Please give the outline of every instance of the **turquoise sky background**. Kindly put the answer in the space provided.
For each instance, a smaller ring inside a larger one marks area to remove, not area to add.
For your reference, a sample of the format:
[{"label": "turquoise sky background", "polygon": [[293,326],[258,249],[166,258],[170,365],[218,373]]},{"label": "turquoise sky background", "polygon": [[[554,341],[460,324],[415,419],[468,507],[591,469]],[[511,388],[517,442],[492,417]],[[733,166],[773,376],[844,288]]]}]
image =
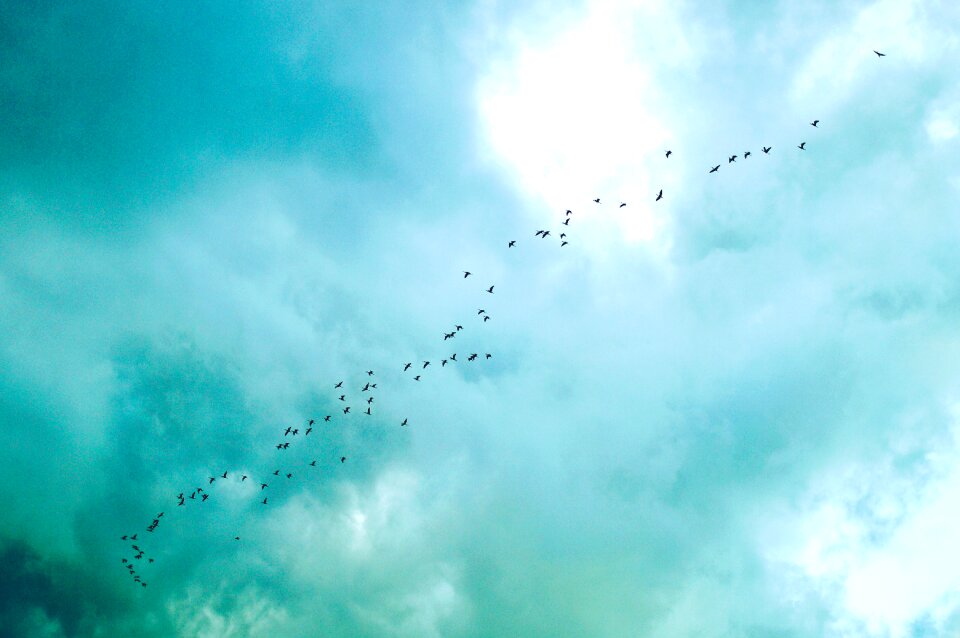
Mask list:
[{"label": "turquoise sky background", "polygon": [[[420,2],[0,2],[0,481],[0,636],[82,636],[548,636],[923,638],[960,634],[960,151],[960,9],[954,3],[914,0],[867,2]],[[344,417],[332,385],[341,379],[357,398],[370,368],[380,382],[373,415]],[[119,560],[130,552],[119,536],[138,532],[154,564],[139,566],[149,588],[135,587]],[[337,414],[282,454],[273,448],[286,426]],[[204,505],[178,508],[175,496],[227,471]],[[296,477],[271,483],[269,507],[261,506],[254,482],[279,466]],[[433,361],[418,384],[400,371],[404,362]],[[570,246],[533,237],[540,228],[569,232]],[[492,353],[490,361],[462,362],[469,352]],[[159,510],[166,514],[154,534],[144,529]],[[458,322],[465,327],[452,343],[441,337]],[[440,369],[439,360],[456,350],[461,360]]]}]

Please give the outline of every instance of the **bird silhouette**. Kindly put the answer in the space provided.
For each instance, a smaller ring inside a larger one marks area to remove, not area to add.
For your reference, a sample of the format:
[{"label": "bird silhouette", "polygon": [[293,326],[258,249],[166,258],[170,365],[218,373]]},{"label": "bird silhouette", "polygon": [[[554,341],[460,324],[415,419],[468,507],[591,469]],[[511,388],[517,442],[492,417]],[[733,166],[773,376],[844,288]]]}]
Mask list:
[{"label": "bird silhouette", "polygon": [[762,149],[763,153],[768,154],[772,148],[773,147],[762,147]]},{"label": "bird silhouette", "polygon": [[343,463],[347,460],[347,457],[343,456],[339,458],[342,464]]},{"label": "bird silhouette", "polygon": [[803,142],[797,147],[801,150],[805,150],[805,142]]},{"label": "bird silhouette", "polygon": [[442,359],[441,361],[441,365],[443,368],[447,364],[448,360],[446,359]]},{"label": "bird silhouette", "polygon": [[486,311],[483,309],[478,309],[478,315],[484,314]]},{"label": "bird silhouette", "polygon": [[408,424],[408,420],[406,417],[401,424],[401,426],[406,426]]},{"label": "bird silhouette", "polygon": [[493,357],[492,356],[490,353],[486,353],[485,356],[486,359],[488,360]]},{"label": "bird silhouette", "polygon": [[420,381],[421,378],[420,375],[418,375],[414,377],[415,382],[416,381]]},{"label": "bird silhouette", "polygon": [[568,218],[564,220],[563,225],[568,226],[569,226],[570,219]]},{"label": "bird silhouette", "polygon": [[491,286],[485,291],[491,294],[493,294],[493,292],[494,286]]},{"label": "bird silhouette", "polygon": [[339,400],[341,401],[345,401],[345,395],[340,395]]},{"label": "bird silhouette", "polygon": [[663,195],[663,193],[662,188],[658,193],[656,197],[655,201],[659,201],[662,199]]},{"label": "bird silhouette", "polygon": [[423,364],[422,369],[424,369],[430,365],[430,361],[424,361]]},{"label": "bird silhouette", "polygon": [[265,483],[261,483],[261,491],[269,486]]},{"label": "bird silhouette", "polygon": [[343,411],[344,414],[348,414],[350,410],[350,407],[348,406],[344,408]]},{"label": "bird silhouette", "polygon": [[884,57],[887,55],[878,51],[874,50],[873,52],[879,57]]},{"label": "bird silhouette", "polygon": [[317,462],[318,461],[314,460],[308,465],[315,467]]},{"label": "bird silhouette", "polygon": [[325,423],[326,422],[329,422],[331,418],[331,416],[330,415],[326,415],[324,418]]},{"label": "bird silhouette", "polygon": [[728,158],[728,163],[732,163],[736,161],[737,155],[733,155]]},{"label": "bird silhouette", "polygon": [[450,360],[455,362],[456,360],[456,353],[455,353],[450,356]]},{"label": "bird silhouette", "polygon": [[568,209],[565,211],[565,215],[568,217],[573,214],[573,211]]},{"label": "bird silhouette", "polygon": [[516,243],[516,241],[514,240],[512,240],[508,242],[508,247],[514,247]]},{"label": "bird silhouette", "polygon": [[340,388],[342,387],[343,381],[339,381],[334,387],[336,389]]},{"label": "bird silhouette", "polygon": [[489,315],[485,315],[483,319],[484,322],[489,321],[490,319]]},{"label": "bird silhouette", "polygon": [[720,167],[720,165],[716,165],[708,172],[710,173],[714,173],[718,171]]},{"label": "bird silhouette", "polygon": [[598,204],[601,203],[599,198],[595,198],[593,201]]},{"label": "bird silhouette", "polygon": [[366,371],[366,372],[368,376],[372,376],[374,375],[374,371],[370,370]]},{"label": "bird silhouette", "polygon": [[671,150],[667,150],[664,157],[669,158],[672,153],[672,151]]},{"label": "bird silhouette", "polygon": [[625,202],[621,202],[618,208],[621,208],[626,207],[627,204]]},{"label": "bird silhouette", "polygon": [[403,371],[407,371],[412,365],[412,363],[406,363],[404,366]]},{"label": "bird silhouette", "polygon": [[268,501],[268,499],[269,498],[265,497],[262,502],[262,504],[266,505]]},{"label": "bird silhouette", "polygon": [[745,159],[751,155],[751,152],[749,151],[745,152],[744,151],[743,158]]},{"label": "bird silhouette", "polygon": [[468,271],[464,271],[464,278],[466,278],[472,274],[472,273]]},{"label": "bird silhouette", "polygon": [[371,409],[368,407],[365,412],[366,415],[371,415]]},{"label": "bird silhouette", "polygon": [[817,127],[818,124],[820,120],[819,119],[815,119],[812,123],[811,121],[811,126],[816,127]]}]

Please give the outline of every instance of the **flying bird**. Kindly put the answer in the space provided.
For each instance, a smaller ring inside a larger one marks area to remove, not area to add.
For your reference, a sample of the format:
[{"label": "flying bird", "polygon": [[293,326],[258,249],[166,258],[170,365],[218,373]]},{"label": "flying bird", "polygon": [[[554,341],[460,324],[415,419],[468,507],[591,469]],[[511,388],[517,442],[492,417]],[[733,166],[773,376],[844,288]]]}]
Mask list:
[{"label": "flying bird", "polygon": [[596,198],[593,200],[594,202],[599,204],[600,203],[600,199],[598,198]]},{"label": "flying bird", "polygon": [[369,375],[367,376],[373,376],[374,374],[375,373],[371,370],[369,370],[365,372]]},{"label": "flying bird", "polygon": [[339,400],[341,401],[345,401],[345,395],[340,395]]},{"label": "flying bird", "polygon": [[748,151],[743,154],[743,158],[745,159],[751,155],[751,153],[752,152]]},{"label": "flying bird", "polygon": [[430,361],[424,361],[422,368],[423,369],[424,369],[430,365]]},{"label": "flying bird", "polygon": [[468,271],[464,271],[464,278],[466,278],[472,274],[472,273]]},{"label": "flying bird", "polygon": [[308,465],[315,467],[317,462],[318,461],[314,460]]},{"label": "flying bird", "polygon": [[242,475],[241,482],[245,481],[248,477],[247,475]]},{"label": "flying bird", "polygon": [[655,201],[659,201],[661,200],[663,196],[663,192],[662,189],[660,189],[656,197]]},{"label": "flying bird", "polygon": [[490,293],[491,295],[493,292],[494,287],[493,285],[487,289],[486,288],[486,292]]},{"label": "flying bird", "polygon": [[816,127],[817,127],[818,124],[820,120],[819,119],[815,119],[812,123],[811,121],[811,126]]},{"label": "flying bird", "polygon": [[348,406],[343,409],[343,413],[345,414],[349,413],[350,409],[350,407]]},{"label": "flying bird", "polygon": [[444,368],[448,361],[447,359],[442,359],[441,364],[442,368],[443,366]]},{"label": "flying bird", "polygon": [[340,388],[342,387],[343,381],[339,381],[335,386],[334,385],[335,389]]},{"label": "flying bird", "polygon": [[665,154],[666,158],[669,158],[672,153],[672,151],[671,150],[667,150]]},{"label": "flying bird", "polygon": [[483,319],[484,322],[489,321],[490,319],[489,315],[485,315]]},{"label": "flying bird", "polygon": [[262,502],[262,504],[266,505],[269,498],[265,497]]},{"label": "flying bird", "polygon": [[406,426],[408,424],[408,420],[406,417],[401,424],[401,426]]},{"label": "flying bird", "polygon": [[414,377],[415,382],[416,381],[420,381],[420,375],[418,375]]},{"label": "flying bird", "polygon": [[492,359],[492,355],[486,352],[485,357],[488,361],[491,357]]},{"label": "flying bird", "polygon": [[343,456],[339,458],[342,464],[343,463],[347,460],[347,457]]},{"label": "flying bird", "polygon": [[621,202],[621,205],[620,203],[619,208],[622,208],[626,206],[627,204],[625,202]]},{"label": "flying bird", "polygon": [[720,167],[720,165],[715,165],[709,172],[709,173],[713,173],[718,171]]},{"label": "flying bird", "polygon": [[548,230],[543,232],[542,237],[542,238],[546,239],[545,238],[550,235],[550,230],[549,232]]},{"label": "flying bird", "polygon": [[736,161],[737,155],[733,155],[728,158],[728,163],[732,163]]},{"label": "flying bird", "polygon": [[561,243],[561,247],[568,245],[569,242],[565,241],[562,241]]},{"label": "flying bird", "polygon": [[366,415],[371,415],[371,408],[370,410],[369,406],[365,412]]},{"label": "flying bird", "polygon": [[573,213],[573,211],[568,209],[565,211],[565,215],[568,216],[572,215]]},{"label": "flying bird", "polygon": [[456,353],[455,353],[450,356],[450,360],[455,362],[456,360]]},{"label": "flying bird", "polygon": [[766,154],[770,154],[769,153],[772,148],[773,147],[762,147],[762,151]]},{"label": "flying bird", "polygon": [[516,243],[516,241],[514,240],[512,240],[508,242],[508,247],[514,247]]},{"label": "flying bird", "polygon": [[478,309],[478,313],[476,314],[480,315],[485,313],[485,310],[483,309]]},{"label": "flying bird", "polygon": [[563,225],[568,226],[570,221],[570,220],[568,217],[563,223]]},{"label": "flying bird", "polygon": [[878,51],[874,50],[873,52],[879,57],[884,57],[887,55]]},{"label": "flying bird", "polygon": [[412,365],[412,363],[406,363],[404,366],[403,371],[407,371]]},{"label": "flying bird", "polygon": [[803,142],[797,147],[801,150],[805,150],[805,142]]},{"label": "flying bird", "polygon": [[329,422],[331,418],[331,416],[330,415],[326,415],[324,419],[325,422]]}]

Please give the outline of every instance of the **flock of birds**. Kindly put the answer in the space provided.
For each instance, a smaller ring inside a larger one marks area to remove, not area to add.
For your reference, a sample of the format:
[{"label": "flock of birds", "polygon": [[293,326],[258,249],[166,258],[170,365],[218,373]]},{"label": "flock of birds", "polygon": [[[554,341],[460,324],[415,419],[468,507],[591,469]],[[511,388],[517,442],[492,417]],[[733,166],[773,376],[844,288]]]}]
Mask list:
[{"label": "flock of birds", "polygon": [[[219,485],[231,480],[243,484],[249,480],[255,487],[252,491],[261,507],[269,507],[272,493],[288,481],[294,481],[301,477],[301,471],[307,473],[319,471],[318,458],[296,464],[279,460],[273,464],[274,470],[265,469],[255,477],[227,470],[204,479],[206,483],[179,492],[171,502],[175,508],[200,507],[210,499]],[[375,371],[370,369],[361,373],[361,382],[353,382],[349,389],[358,392],[348,396],[343,379],[331,384],[334,398],[330,403],[342,406],[332,414],[324,414],[318,423],[317,418],[307,418],[301,425],[282,427],[277,433],[278,442],[271,444],[279,455],[286,455],[292,443],[303,441],[318,427],[334,427],[342,421],[357,413],[350,410],[358,404],[363,416],[373,416],[378,384]],[[427,369],[437,360],[441,369],[461,364],[465,365],[488,361],[494,357],[490,352],[472,352],[468,354],[454,352],[436,359],[402,363],[397,366],[398,373],[413,382],[422,381]],[[155,557],[147,554],[141,546],[145,541],[137,539],[140,531],[118,537],[128,549],[119,560],[135,585],[146,588],[148,584],[136,566],[155,563]],[[568,231],[575,212],[567,208],[559,224],[561,229],[538,229],[533,236],[542,240],[552,236],[558,237],[560,248],[570,245]],[[166,513],[161,510],[144,529],[152,538]],[[461,323],[455,323],[452,329],[443,333],[443,342],[455,339],[465,328]],[[474,320],[483,325],[492,319],[484,308],[478,308]],[[751,150],[728,156],[728,164],[751,157]],[[332,458],[333,467],[347,463],[349,457],[338,454]],[[486,294],[495,295],[495,284],[482,289]],[[664,196],[662,188],[654,196],[654,202],[662,200]],[[773,146],[761,146],[762,153],[769,156]],[[515,248],[518,240],[508,240],[506,244],[507,249]],[[722,164],[716,164],[708,170],[709,174],[718,172]],[[397,424],[401,427],[409,426],[409,420],[406,416]],[[472,271],[462,271],[464,281],[474,275]],[[796,146],[801,152],[806,150],[806,142],[802,141]],[[815,118],[809,125],[817,129],[821,120]],[[598,206],[603,204],[598,196],[591,201]],[[665,158],[670,159],[673,150],[665,150]],[[887,55],[878,51],[874,51],[878,58]],[[628,207],[626,202],[620,202],[618,208]],[[234,535],[232,540],[241,541],[240,535]]]}]

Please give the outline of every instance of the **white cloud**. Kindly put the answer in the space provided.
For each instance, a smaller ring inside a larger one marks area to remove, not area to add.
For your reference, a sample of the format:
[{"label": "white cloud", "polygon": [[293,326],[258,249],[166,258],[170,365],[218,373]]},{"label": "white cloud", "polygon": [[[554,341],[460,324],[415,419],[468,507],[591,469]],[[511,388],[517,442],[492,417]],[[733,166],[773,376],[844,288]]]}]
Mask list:
[{"label": "white cloud", "polygon": [[[509,59],[492,65],[478,85],[479,110],[490,151],[513,173],[520,190],[537,204],[545,204],[553,216],[568,208],[590,215],[597,213],[616,222],[607,237],[621,233],[626,240],[664,247],[669,241],[666,214],[668,204],[653,206],[654,196],[661,187],[668,191],[679,187],[679,175],[662,156],[674,140],[669,113],[658,90],[656,73],[663,68],[689,64],[696,59],[678,16],[668,3],[616,1],[590,4],[582,14],[567,14],[556,20],[555,29],[546,37],[530,32],[515,32]],[[598,196],[605,205],[599,208],[590,201]],[[626,209],[617,208],[621,200],[629,203]]]}]

